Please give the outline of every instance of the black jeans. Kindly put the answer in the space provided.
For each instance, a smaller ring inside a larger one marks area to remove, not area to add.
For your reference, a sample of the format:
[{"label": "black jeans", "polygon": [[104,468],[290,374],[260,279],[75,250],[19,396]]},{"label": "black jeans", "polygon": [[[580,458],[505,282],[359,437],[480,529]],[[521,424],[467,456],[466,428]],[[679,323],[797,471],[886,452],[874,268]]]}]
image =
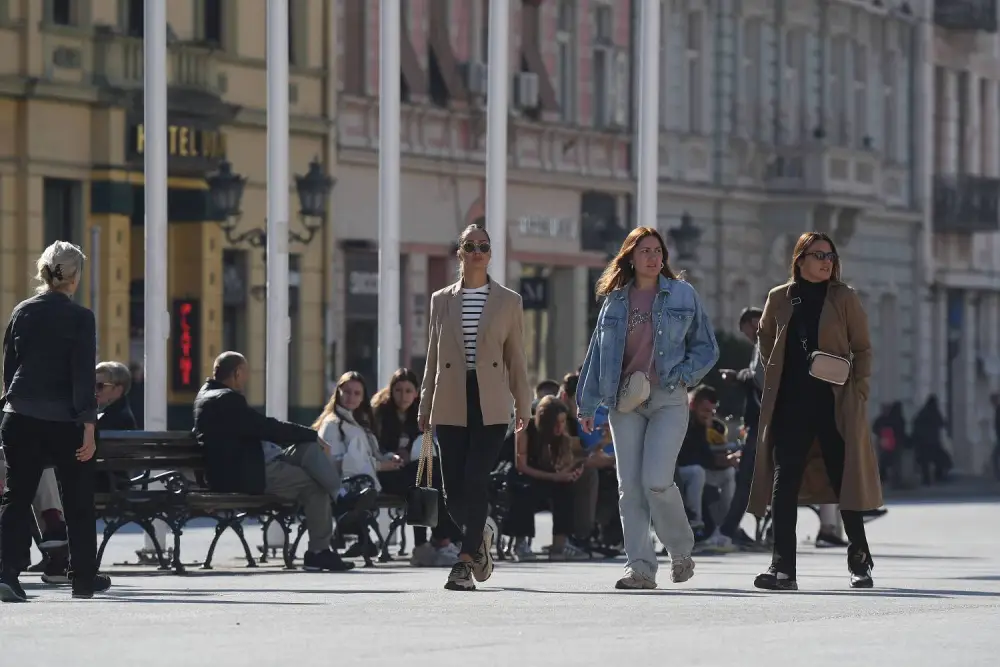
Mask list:
[{"label": "black jeans", "polygon": [[12,413],[4,413],[0,428],[0,435],[7,461],[7,489],[0,510],[0,572],[18,575],[24,566],[23,556],[30,549],[31,527],[33,520],[32,504],[43,469],[54,465],[61,486],[65,520],[68,532],[71,567],[75,575],[85,580],[96,575],[96,526],[94,504],[94,475],[92,462],[80,463],[74,455],[83,442],[83,426],[70,422],[47,421]]},{"label": "black jeans", "polygon": [[731,539],[738,531],[749,502],[756,455],[756,430],[748,432],[746,443],[742,450],[742,454],[737,472],[734,494],[726,517],[720,527],[720,532]]},{"label": "black jeans", "polygon": [[574,484],[536,479],[514,472],[509,480],[511,491],[510,511],[502,529],[503,534],[515,537],[535,538],[535,512],[546,509],[551,509],[553,521],[552,536],[571,536],[574,528]]},{"label": "black jeans", "polygon": [[467,426],[440,425],[436,427],[441,453],[441,467],[447,507],[455,525],[463,529],[461,553],[474,556],[481,546],[483,530],[488,516],[490,475],[497,463],[507,429],[507,423],[484,425],[476,374],[471,370],[467,375]]},{"label": "black jeans", "polygon": [[[834,490],[839,496],[844,472],[845,444],[835,425],[832,400],[820,402],[816,409],[781,409],[772,420],[772,455],[774,463],[774,480],[771,506],[774,543],[772,566],[775,571],[796,577],[796,529],[799,491],[813,441],[818,440],[826,471]],[[841,510],[845,533],[849,541],[848,558],[858,553],[870,554],[862,512]]]},{"label": "black jeans", "polygon": [[[377,474],[384,493],[396,496],[405,497],[408,490],[415,485],[418,461],[412,461],[399,470],[383,471]],[[457,541],[461,539],[461,533],[450,517],[442,493],[439,497],[438,520],[437,526],[431,530],[431,537],[435,540],[450,540]],[[414,527],[414,546],[419,546],[427,542],[427,529],[423,527]],[[435,459],[432,471],[432,483],[434,488],[441,490],[441,473],[439,461]]]}]

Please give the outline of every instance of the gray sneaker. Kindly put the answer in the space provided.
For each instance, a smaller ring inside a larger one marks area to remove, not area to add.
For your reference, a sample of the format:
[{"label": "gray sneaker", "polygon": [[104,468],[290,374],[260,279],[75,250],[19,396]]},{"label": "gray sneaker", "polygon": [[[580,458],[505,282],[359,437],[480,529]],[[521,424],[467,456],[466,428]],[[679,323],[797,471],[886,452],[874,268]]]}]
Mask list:
[{"label": "gray sneaker", "polygon": [[695,564],[693,560],[689,555],[671,560],[671,581],[675,583],[682,583],[688,581],[693,577]]},{"label": "gray sneaker", "polygon": [[615,588],[621,590],[649,590],[656,589],[657,585],[655,581],[651,579],[633,571],[628,571],[625,576],[620,579],[616,582]]},{"label": "gray sneaker", "polygon": [[483,531],[483,537],[481,547],[473,557],[473,575],[478,582],[485,582],[491,577],[494,569],[494,562],[492,553],[496,532],[495,522],[488,518]]},{"label": "gray sneaker", "polygon": [[474,591],[476,588],[472,578],[473,568],[473,563],[461,560],[452,567],[447,581],[445,585],[445,589],[459,591]]}]

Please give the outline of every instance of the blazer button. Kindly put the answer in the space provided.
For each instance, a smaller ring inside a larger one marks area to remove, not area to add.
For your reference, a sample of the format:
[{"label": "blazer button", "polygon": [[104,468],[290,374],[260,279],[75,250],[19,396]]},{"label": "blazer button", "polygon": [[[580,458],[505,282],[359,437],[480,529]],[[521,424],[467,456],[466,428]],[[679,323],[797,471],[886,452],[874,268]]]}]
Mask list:
[{"label": "blazer button", "polygon": [[497,367],[499,363],[495,362],[493,363],[493,367]]},{"label": "blazer button", "polygon": [[445,366],[445,368],[450,368],[451,366],[451,364],[450,363],[446,363]]}]

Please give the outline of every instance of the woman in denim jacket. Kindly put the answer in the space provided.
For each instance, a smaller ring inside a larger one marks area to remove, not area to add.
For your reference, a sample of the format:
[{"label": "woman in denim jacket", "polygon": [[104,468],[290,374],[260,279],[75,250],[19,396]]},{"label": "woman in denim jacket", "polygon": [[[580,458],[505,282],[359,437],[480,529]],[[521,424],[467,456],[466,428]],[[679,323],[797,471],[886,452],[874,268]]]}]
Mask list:
[{"label": "woman in denim jacket", "polygon": [[[624,575],[615,586],[620,589],[655,589],[658,560],[649,534],[650,522],[671,556],[671,580],[678,584],[693,577],[694,564],[690,554],[695,542],[680,493],[674,482],[675,464],[687,427],[689,413],[686,388],[694,387],[717,362],[719,351],[713,329],[694,288],[669,269],[667,248],[657,229],[642,227],[632,230],[596,285],[597,296],[604,299],[582,368],[577,393],[578,417],[584,432],[592,431],[595,412],[601,404],[610,408],[610,422],[617,467],[626,562]],[[650,389],[649,399],[631,413],[616,410],[622,380],[637,371],[648,374]]]}]

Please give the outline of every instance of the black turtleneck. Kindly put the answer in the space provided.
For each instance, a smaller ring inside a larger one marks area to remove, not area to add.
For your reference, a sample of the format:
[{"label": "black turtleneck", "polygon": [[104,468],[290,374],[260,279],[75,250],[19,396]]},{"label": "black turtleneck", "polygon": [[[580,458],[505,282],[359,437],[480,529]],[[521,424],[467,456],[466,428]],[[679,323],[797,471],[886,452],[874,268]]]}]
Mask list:
[{"label": "black turtleneck", "polygon": [[[819,396],[832,396],[829,384],[810,376],[808,372],[808,354],[818,349],[819,323],[827,292],[828,281],[813,283],[800,278],[795,281],[791,297],[796,301],[791,319],[788,326],[783,369],[778,399],[782,403],[792,402],[797,404],[804,399],[814,402]],[[807,351],[803,349],[801,341],[804,334]]]}]

